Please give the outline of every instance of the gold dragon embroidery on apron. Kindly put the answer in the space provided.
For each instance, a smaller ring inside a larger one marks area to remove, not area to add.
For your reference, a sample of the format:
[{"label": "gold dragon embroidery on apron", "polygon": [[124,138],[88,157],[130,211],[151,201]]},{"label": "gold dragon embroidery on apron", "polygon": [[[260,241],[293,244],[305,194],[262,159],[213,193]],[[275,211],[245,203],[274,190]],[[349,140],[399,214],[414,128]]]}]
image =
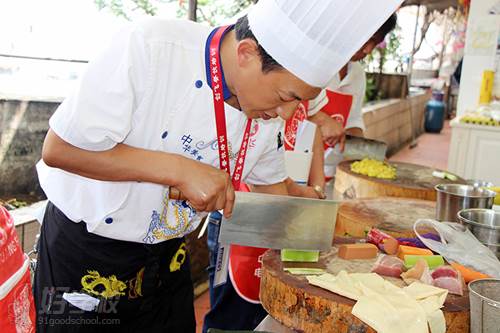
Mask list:
[{"label": "gold dragon embroidery on apron", "polygon": [[[84,291],[88,292],[88,293],[106,298],[108,298],[116,296],[125,295],[125,292],[123,292],[127,287],[125,283],[117,279],[115,275],[112,275],[108,277],[101,276],[97,271],[93,270],[88,270],[86,275],[81,278],[81,283]],[[96,288],[101,285],[101,288]]]},{"label": "gold dragon embroidery on apron", "polygon": [[170,272],[174,272],[180,269],[186,258],[186,243],[183,242],[175,254],[172,258],[170,264]]},{"label": "gold dragon embroidery on apron", "polygon": [[129,289],[128,296],[129,299],[134,299],[138,297],[142,297],[142,283],[145,267],[144,267],[135,275],[137,276],[133,278],[128,281],[127,281]]}]

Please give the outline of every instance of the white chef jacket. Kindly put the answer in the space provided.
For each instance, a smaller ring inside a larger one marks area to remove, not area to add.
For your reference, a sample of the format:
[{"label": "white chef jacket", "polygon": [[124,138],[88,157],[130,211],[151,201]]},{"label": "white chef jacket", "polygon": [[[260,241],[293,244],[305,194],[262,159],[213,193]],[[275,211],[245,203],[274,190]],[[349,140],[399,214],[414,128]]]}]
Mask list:
[{"label": "white chef jacket", "polygon": [[357,62],[350,62],[348,65],[348,72],[342,81],[338,74],[334,76],[326,88],[322,90],[318,96],[314,99],[309,101],[308,109],[307,112],[309,117],[320,111],[329,101],[325,90],[334,91],[354,96],[349,116],[347,120],[345,128],[360,128],[364,130],[365,128],[362,116],[362,109],[366,87],[366,79],[363,67]]},{"label": "white chef jacket", "polygon": [[352,128],[361,128],[364,132],[365,128],[362,115],[362,109],[366,87],[366,78],[364,69],[359,62],[350,62],[348,65],[348,69],[347,74],[337,87],[333,87],[333,90],[342,93],[351,95],[353,96],[353,100],[349,116],[347,120],[345,128],[347,129]]},{"label": "white chef jacket", "polygon": [[[212,92],[207,80],[208,68],[205,60],[206,44],[212,29],[194,22],[152,18],[129,26],[117,34],[108,48],[88,66],[77,90],[62,103],[50,120],[50,127],[62,139],[79,148],[94,151],[108,150],[120,143],[140,148],[178,154],[219,168],[219,160]],[[41,160],[37,166],[40,183],[48,198],[73,222],[85,221],[89,232],[114,239],[147,243],[155,243],[182,236],[194,230],[204,215],[196,213],[185,201],[168,200],[168,187],[157,184],[130,181],[126,182],[99,181],[49,167]],[[275,119],[267,121],[254,119],[242,177],[245,182],[258,185],[278,183],[286,178],[281,140],[282,121]],[[244,113],[226,104],[226,121],[232,172],[242,140],[247,118]],[[143,161],[150,164],[156,161]]]}]

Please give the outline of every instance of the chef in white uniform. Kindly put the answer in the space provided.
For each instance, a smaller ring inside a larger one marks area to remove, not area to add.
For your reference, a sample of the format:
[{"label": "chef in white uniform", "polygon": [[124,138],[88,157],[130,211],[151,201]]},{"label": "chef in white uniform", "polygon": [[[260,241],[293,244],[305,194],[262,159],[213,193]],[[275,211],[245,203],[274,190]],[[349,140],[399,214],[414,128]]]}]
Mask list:
[{"label": "chef in white uniform", "polygon": [[[206,212],[223,209],[226,217],[230,217],[234,200],[234,189],[243,180],[261,192],[286,194],[283,154],[277,145],[282,124],[279,118],[288,118],[300,101],[313,99],[350,57],[397,7],[402,0],[385,1],[383,5],[364,1],[326,0],[261,0],[249,14],[232,26],[213,29],[188,21],[151,19],[132,24],[117,34],[110,45],[90,64],[78,87],[60,106],[50,120],[50,128],[44,143],[42,159],[38,165],[39,180],[49,200],[42,226],[39,248],[39,261],[34,282],[38,332],[144,331],[151,332],[195,332],[193,294],[187,254],[183,236],[195,229]],[[176,187],[187,200],[169,199],[170,187]],[[354,17],[358,22],[355,37],[346,33],[351,28]],[[305,42],[308,46],[305,53],[298,50]]]}]

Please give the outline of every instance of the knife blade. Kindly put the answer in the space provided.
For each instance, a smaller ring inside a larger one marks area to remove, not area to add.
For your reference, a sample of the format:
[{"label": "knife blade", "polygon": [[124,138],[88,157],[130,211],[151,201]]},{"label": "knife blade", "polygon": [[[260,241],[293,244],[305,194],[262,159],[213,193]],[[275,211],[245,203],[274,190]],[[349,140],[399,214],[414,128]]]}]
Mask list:
[{"label": "knife blade", "polygon": [[222,218],[219,242],[225,244],[236,244],[246,246],[277,249],[324,250],[331,248],[333,237],[338,205],[336,201],[303,198],[244,192],[236,192],[236,199],[231,219]]},{"label": "knife blade", "polygon": [[345,159],[358,159],[369,158],[378,160],[382,161],[385,159],[387,150],[387,144],[383,142],[371,139],[368,139],[356,136],[346,135],[346,139],[344,151],[343,155]]}]

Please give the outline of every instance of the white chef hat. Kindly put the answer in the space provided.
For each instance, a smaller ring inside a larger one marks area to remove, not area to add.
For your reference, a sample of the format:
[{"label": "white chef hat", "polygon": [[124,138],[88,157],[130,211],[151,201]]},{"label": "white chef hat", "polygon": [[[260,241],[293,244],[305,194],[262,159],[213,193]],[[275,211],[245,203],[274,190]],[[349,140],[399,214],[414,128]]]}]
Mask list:
[{"label": "white chef hat", "polygon": [[279,64],[299,78],[312,86],[325,87],[332,78],[368,40],[399,6],[403,0],[260,0],[251,10],[248,15],[249,25],[258,42]]}]

